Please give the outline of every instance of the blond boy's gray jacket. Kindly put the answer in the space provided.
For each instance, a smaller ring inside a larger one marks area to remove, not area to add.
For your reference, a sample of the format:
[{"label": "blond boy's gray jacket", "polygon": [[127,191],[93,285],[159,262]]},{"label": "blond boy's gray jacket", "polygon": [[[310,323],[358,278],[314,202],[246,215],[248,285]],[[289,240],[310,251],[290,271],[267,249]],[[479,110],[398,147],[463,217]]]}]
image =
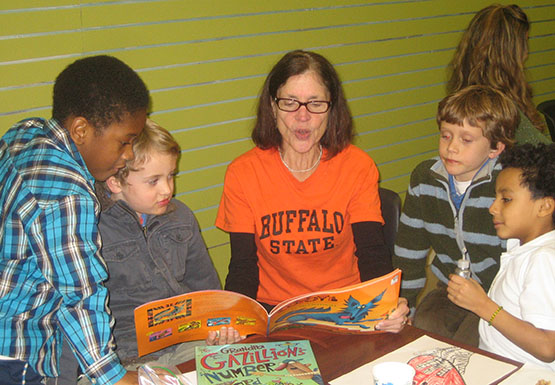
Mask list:
[{"label": "blond boy's gray jacket", "polygon": [[103,244],[102,254],[108,265],[109,275],[106,285],[111,293],[109,305],[116,321],[114,332],[117,346],[116,351],[123,361],[137,356],[137,350],[133,311],[135,307],[150,301],[177,295],[191,291],[221,288],[219,280],[202,238],[195,218],[191,210],[178,200],[173,199],[167,213],[157,216],[148,216],[144,228],[140,223],[136,214],[123,202],[119,201],[102,211],[99,226]]}]

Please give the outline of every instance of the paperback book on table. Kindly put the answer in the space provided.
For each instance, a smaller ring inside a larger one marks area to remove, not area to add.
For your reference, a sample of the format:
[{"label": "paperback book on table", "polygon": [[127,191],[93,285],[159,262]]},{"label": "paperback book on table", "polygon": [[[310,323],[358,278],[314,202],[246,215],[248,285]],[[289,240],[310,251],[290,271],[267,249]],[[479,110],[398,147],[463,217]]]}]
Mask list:
[{"label": "paperback book on table", "polygon": [[269,314],[257,301],[238,293],[222,290],[212,290],[198,291],[150,302],[136,308],[134,312],[139,357],[177,343],[196,340],[204,340],[210,330],[218,330],[223,326],[232,326],[243,335],[257,334],[267,336],[275,331],[290,328],[302,327],[306,325],[346,333],[365,333],[378,332],[374,326],[383,319],[387,319],[396,308],[399,294],[401,270],[397,269],[389,274],[358,284],[346,287],[301,295],[278,304]]},{"label": "paperback book on table", "polygon": [[197,380],[197,385],[251,384],[324,385],[318,365],[308,340],[267,342],[247,344],[237,344],[213,346],[195,347],[195,353]]}]

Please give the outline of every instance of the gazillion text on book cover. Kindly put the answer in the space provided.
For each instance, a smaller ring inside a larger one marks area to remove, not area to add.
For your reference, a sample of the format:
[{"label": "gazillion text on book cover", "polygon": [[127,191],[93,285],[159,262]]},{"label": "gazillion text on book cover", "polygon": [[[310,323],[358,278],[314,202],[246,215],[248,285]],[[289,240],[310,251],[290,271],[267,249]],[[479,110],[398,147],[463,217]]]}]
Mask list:
[{"label": "gazillion text on book cover", "polygon": [[196,368],[198,385],[320,385],[324,385],[318,366],[309,341],[305,340],[293,341],[265,342],[259,343],[196,347]]}]

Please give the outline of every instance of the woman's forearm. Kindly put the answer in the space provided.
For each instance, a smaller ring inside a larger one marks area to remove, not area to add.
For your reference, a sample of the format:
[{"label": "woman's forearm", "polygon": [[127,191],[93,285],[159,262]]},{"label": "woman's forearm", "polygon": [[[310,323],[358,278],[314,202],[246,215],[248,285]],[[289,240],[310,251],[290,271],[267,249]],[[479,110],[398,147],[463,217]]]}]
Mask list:
[{"label": "woman's forearm", "polygon": [[383,236],[382,223],[368,221],[364,222],[352,223],[353,236],[356,248],[355,254],[358,259],[358,265],[361,281],[364,281],[378,277],[391,272],[393,268],[390,254]]},{"label": "woman's forearm", "polygon": [[231,257],[228,274],[226,278],[225,289],[243,294],[255,299],[257,294],[259,283],[259,276],[257,250],[254,238],[254,234],[248,233],[230,233],[231,253]]}]

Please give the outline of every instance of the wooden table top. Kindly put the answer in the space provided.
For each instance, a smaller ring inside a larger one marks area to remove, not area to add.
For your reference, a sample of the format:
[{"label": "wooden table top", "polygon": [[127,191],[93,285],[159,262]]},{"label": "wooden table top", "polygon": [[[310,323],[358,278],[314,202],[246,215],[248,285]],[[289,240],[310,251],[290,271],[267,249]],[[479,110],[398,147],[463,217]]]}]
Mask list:
[{"label": "wooden table top", "polygon": [[[315,355],[324,380],[330,381],[403,346],[417,339],[422,336],[426,335],[463,348],[475,352],[522,367],[522,364],[500,356],[439,336],[408,325],[400,333],[340,334],[310,327],[306,327],[275,332],[269,337],[256,335],[250,336],[242,342],[249,343],[306,339],[311,341],[311,345]],[[194,359],[177,366],[179,370],[184,373],[195,370]],[[495,384],[507,377],[506,375]]]}]

